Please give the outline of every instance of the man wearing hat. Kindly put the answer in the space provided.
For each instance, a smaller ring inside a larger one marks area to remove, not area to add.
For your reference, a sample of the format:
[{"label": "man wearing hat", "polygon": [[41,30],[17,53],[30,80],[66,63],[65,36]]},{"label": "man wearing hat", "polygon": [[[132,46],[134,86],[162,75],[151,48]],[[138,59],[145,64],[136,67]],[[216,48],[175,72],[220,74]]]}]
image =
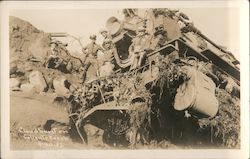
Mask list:
[{"label": "man wearing hat", "polygon": [[115,50],[115,48],[113,44],[111,39],[105,39],[103,42],[102,48],[103,46],[104,50],[104,56],[102,62],[103,62],[99,69],[99,76],[102,77],[108,76],[112,74],[113,72],[114,64],[112,63]]},{"label": "man wearing hat", "polygon": [[157,49],[164,46],[165,43],[169,40],[168,38],[167,31],[165,29],[163,24],[158,25],[160,26],[155,27],[154,37],[151,44],[151,48],[153,49]]},{"label": "man wearing hat", "polygon": [[136,37],[132,40],[132,43],[129,48],[129,55],[131,59],[131,65],[130,70],[134,69],[141,66],[143,60],[146,54],[145,50],[146,51],[149,50],[152,36],[147,33],[145,27],[141,26],[140,28],[139,26]]},{"label": "man wearing hat", "polygon": [[48,68],[55,68],[55,69],[59,67],[63,62],[63,60],[64,59],[60,58],[59,54],[60,56],[60,50],[58,45],[58,41],[51,41],[50,44],[51,47],[50,48],[51,50],[47,53],[49,53],[48,57],[45,60],[45,66]]},{"label": "man wearing hat", "polygon": [[100,32],[101,36],[102,34],[103,40],[102,46],[105,45],[104,42],[106,40],[111,40],[112,38],[108,31],[104,29],[101,29]]},{"label": "man wearing hat", "polygon": [[103,36],[104,40],[107,39],[111,39],[112,38],[108,31],[104,29],[101,29],[100,32],[101,35]]},{"label": "man wearing hat", "polygon": [[111,61],[113,57],[115,49],[114,44],[113,44],[111,39],[105,39],[103,42],[102,46],[104,49],[104,61]]},{"label": "man wearing hat", "polygon": [[101,46],[100,47],[97,43],[96,45],[96,35],[92,34],[94,35],[90,35],[90,37],[89,37],[91,41],[92,42],[88,44],[84,47],[83,48],[83,52],[87,54],[87,55],[91,55],[96,58],[97,58],[97,53],[100,49],[100,51],[104,51]]},{"label": "man wearing hat", "polygon": [[94,34],[89,37],[91,41],[91,43],[90,43],[84,47],[82,51],[86,54],[85,64],[83,70],[82,80],[85,81],[86,77],[86,75],[87,71],[90,66],[90,65],[94,65],[95,66],[97,58],[97,53],[100,49],[100,51],[104,51],[102,47],[100,45],[96,44],[96,34],[95,36]]}]

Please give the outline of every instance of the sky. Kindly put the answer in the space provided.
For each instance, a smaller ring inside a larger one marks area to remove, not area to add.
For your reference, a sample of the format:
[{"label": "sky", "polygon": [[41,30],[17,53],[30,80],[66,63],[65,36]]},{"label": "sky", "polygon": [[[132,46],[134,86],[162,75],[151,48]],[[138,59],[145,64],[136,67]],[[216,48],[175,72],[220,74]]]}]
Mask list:
[{"label": "sky", "polygon": [[[46,32],[64,32],[81,38],[83,45],[89,42],[88,38],[90,34],[97,34],[97,42],[101,43],[102,39],[99,33],[100,29],[105,28],[105,23],[108,18],[112,16],[122,19],[123,16],[121,10],[111,9],[76,9],[40,10],[11,10],[9,15],[18,17],[29,22],[37,28]],[[189,17],[193,22],[196,27],[206,36],[217,44],[227,47],[236,57],[238,60],[240,57],[240,25],[239,21],[240,13],[238,8],[179,8],[179,10],[189,16]],[[65,40],[71,45],[70,49],[73,51],[81,51],[77,41],[69,38]]]}]

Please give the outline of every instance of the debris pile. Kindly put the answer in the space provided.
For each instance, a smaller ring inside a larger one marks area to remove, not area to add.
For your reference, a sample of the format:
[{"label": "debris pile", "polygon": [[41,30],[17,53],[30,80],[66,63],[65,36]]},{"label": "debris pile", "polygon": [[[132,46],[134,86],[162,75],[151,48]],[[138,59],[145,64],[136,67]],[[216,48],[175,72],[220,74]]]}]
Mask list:
[{"label": "debris pile", "polygon": [[217,97],[220,103],[219,104],[219,110],[218,114],[215,118],[208,120],[210,119],[200,119],[199,121],[199,125],[201,129],[201,131],[211,131],[211,136],[210,141],[215,142],[221,143],[225,146],[231,148],[240,148],[240,110],[239,99],[235,98],[232,98],[226,91],[222,89],[218,89],[217,93]]}]

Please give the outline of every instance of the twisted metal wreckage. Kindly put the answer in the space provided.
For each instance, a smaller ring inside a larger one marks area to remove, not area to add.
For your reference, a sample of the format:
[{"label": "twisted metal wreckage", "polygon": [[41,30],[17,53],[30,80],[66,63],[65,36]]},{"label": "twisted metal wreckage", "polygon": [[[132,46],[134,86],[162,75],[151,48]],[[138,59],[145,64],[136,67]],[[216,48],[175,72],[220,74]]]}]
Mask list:
[{"label": "twisted metal wreckage", "polygon": [[[210,124],[211,134],[207,133],[210,143],[214,142],[212,136],[217,136],[218,141],[222,135],[224,145],[230,145],[225,140],[225,134],[220,135],[221,132],[213,133],[211,123],[217,122],[225,131],[226,126],[221,126],[225,120],[216,117],[223,115],[223,113],[220,109],[224,100],[240,99],[239,89],[240,81],[239,63],[230,52],[226,51],[202,34],[193,24],[186,15],[177,10],[163,9],[123,9],[125,19],[121,21],[114,17],[107,19],[106,28],[110,36],[112,47],[105,50],[111,51],[112,56],[100,67],[109,68],[104,66],[108,63],[111,67],[111,72],[90,82],[85,81],[81,87],[71,89],[71,95],[67,98],[70,104],[69,109],[69,114],[71,127],[76,129],[82,141],[87,144],[87,137],[83,127],[86,123],[91,123],[104,130],[103,140],[115,144],[117,137],[127,138],[131,146],[135,146],[139,142],[146,144],[151,140],[159,137],[177,139],[181,137],[187,140],[197,132],[197,124],[201,127],[206,127]],[[230,132],[227,132],[237,140],[239,139],[239,126]],[[51,33],[52,37],[71,36],[64,33]],[[238,111],[238,109],[226,106],[227,111]],[[228,96],[219,98],[221,92],[227,92]],[[64,64],[68,70],[72,69],[70,63]],[[84,65],[84,60],[79,59],[82,65]],[[238,122],[239,118],[235,117]]]}]

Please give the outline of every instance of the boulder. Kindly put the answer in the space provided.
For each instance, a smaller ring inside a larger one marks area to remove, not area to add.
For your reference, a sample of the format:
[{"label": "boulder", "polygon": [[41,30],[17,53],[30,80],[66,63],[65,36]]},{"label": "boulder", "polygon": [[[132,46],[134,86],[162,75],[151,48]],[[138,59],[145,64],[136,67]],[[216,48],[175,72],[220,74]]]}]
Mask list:
[{"label": "boulder", "polygon": [[20,81],[16,78],[10,78],[10,88],[11,90],[15,90],[19,89],[20,83]]},{"label": "boulder", "polygon": [[88,138],[87,137],[88,143],[88,145],[93,146],[102,146],[103,144],[103,137],[104,131],[101,129],[91,124],[86,124],[85,126],[84,124],[84,129]]},{"label": "boulder", "polygon": [[227,82],[228,82],[226,86],[225,85],[225,90],[230,94],[234,96],[240,97],[240,87],[232,78],[228,78]]},{"label": "boulder", "polygon": [[33,70],[31,66],[27,65],[26,65],[24,69],[25,72],[31,72]]},{"label": "boulder", "polygon": [[68,62],[66,66],[66,70],[70,72],[71,72],[73,68],[73,64],[70,62]]},{"label": "boulder", "polygon": [[62,79],[54,79],[53,82],[53,86],[55,90],[55,92],[58,96],[62,96],[69,97],[70,93],[70,90],[68,89],[70,84],[69,83],[65,78],[60,78]]},{"label": "boulder", "polygon": [[38,61],[43,61],[47,55],[47,53],[50,49],[49,40],[50,42],[49,36],[50,35],[42,32],[41,32],[36,35],[36,37],[34,34],[34,39],[32,39],[32,43],[29,44],[31,45],[27,48],[28,52],[30,52],[32,54],[33,60]]},{"label": "boulder", "polygon": [[47,91],[47,89],[48,87],[46,82],[41,72],[37,71],[34,71],[30,73],[29,76],[29,80],[32,85],[34,85],[35,88],[37,92],[42,92]]},{"label": "boulder", "polygon": [[114,65],[110,62],[106,61],[103,66],[100,67],[99,70],[100,77],[103,77],[110,76],[113,72]]},{"label": "boulder", "polygon": [[71,92],[75,92],[78,88],[75,84],[71,84],[69,88],[70,93]]},{"label": "boulder", "polygon": [[236,86],[237,85],[234,81],[233,79],[229,78],[227,78],[227,82],[228,82],[226,86],[225,85],[225,89],[230,95],[231,93]]},{"label": "boulder", "polygon": [[35,86],[34,85],[29,83],[24,83],[26,84],[22,84],[21,87],[21,91],[26,92],[31,92],[35,90]]},{"label": "boulder", "polygon": [[18,69],[16,64],[15,63],[11,63],[10,66],[10,75],[15,74]]}]

